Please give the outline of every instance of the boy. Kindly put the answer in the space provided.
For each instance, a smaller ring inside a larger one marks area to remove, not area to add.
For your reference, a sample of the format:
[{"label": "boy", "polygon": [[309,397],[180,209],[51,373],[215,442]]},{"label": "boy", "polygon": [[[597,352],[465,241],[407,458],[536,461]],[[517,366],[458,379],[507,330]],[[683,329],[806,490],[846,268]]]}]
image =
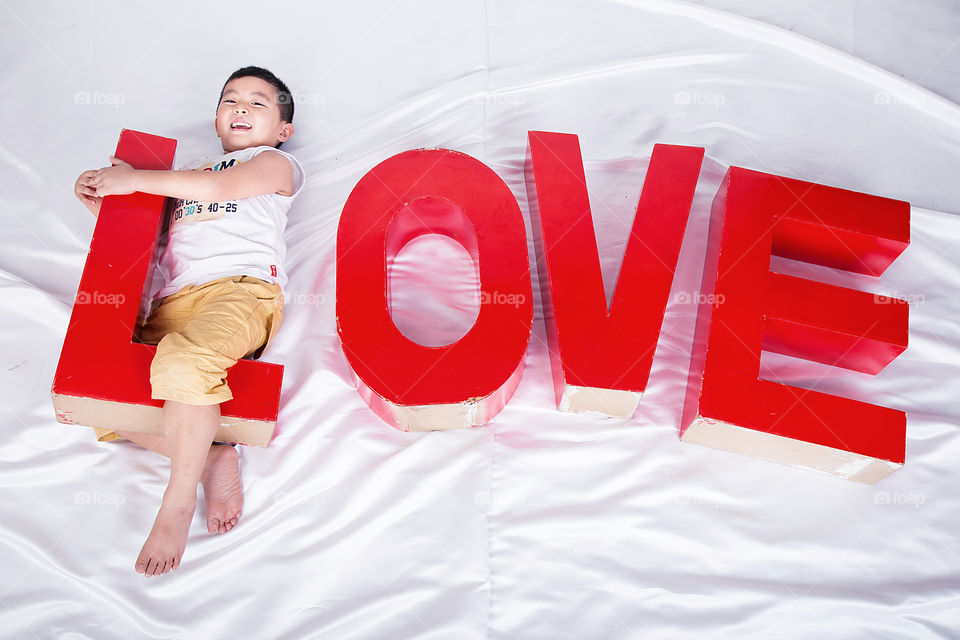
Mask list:
[{"label": "boy", "polygon": [[276,149],[293,135],[293,101],[287,86],[272,73],[259,67],[244,67],[231,74],[222,89],[214,125],[225,155],[175,171],[139,171],[111,156],[111,166],[82,172],[75,185],[75,195],[97,216],[103,196],[144,192],[177,198],[169,229],[167,246],[158,262],[166,285],[156,294],[153,308],[141,331],[141,341],[158,345],[151,367],[152,398],[164,400],[161,435],[122,431],[98,430],[98,440],[124,438],[171,458],[170,478],[151,531],[135,563],[135,570],[148,576],[166,573],[180,565],[196,504],[198,483],[204,484],[208,531],[221,534],[235,527],[242,510],[242,494],[236,450],[230,446],[212,442],[220,423],[220,403],[233,397],[226,383],[226,371],[237,359],[263,350],[282,321],[285,246],[282,238],[287,211],[304,183],[303,169],[292,156]]}]

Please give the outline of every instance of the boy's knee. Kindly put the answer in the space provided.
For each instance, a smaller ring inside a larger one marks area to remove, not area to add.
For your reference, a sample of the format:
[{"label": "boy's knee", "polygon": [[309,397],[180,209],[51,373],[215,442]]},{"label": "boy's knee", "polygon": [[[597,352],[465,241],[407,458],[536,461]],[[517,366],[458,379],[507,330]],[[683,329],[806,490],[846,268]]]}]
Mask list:
[{"label": "boy's knee", "polygon": [[232,397],[226,382],[226,370],[232,363],[230,359],[210,349],[193,343],[178,333],[171,333],[164,336],[157,345],[156,353],[151,363],[150,378],[154,399],[169,399],[188,402],[194,404],[205,404],[224,401]]},{"label": "boy's knee", "polygon": [[198,361],[209,359],[216,354],[211,350],[193,342],[179,333],[174,332],[166,334],[157,344],[156,352],[151,365],[151,374],[171,370],[176,370],[184,373],[188,373],[197,366]]}]

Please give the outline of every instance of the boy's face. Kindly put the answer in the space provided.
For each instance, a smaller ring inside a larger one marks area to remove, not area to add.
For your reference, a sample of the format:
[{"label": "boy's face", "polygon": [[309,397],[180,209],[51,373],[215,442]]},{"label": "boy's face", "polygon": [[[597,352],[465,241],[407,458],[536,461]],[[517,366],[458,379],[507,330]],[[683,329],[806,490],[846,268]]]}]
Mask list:
[{"label": "boy's face", "polygon": [[249,76],[234,79],[227,83],[217,111],[215,122],[215,129],[225,152],[263,145],[273,146],[290,138],[294,129],[292,123],[281,121],[277,90],[269,83],[257,77]]}]

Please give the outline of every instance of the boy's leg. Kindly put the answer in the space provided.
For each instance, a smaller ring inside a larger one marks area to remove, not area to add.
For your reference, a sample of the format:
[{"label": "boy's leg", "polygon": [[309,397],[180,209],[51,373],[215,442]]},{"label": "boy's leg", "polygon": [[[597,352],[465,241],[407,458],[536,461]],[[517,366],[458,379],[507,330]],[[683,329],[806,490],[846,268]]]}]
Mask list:
[{"label": "boy's leg", "polygon": [[[220,422],[219,403],[232,397],[226,382],[226,372],[237,360],[267,342],[278,308],[282,303],[278,286],[244,282],[245,277],[218,280],[199,287],[185,295],[166,300],[157,310],[154,323],[163,335],[151,365],[152,397],[165,399],[163,414],[163,429],[171,462],[170,480],[153,528],[136,562],[136,570],[147,575],[164,573],[179,566],[196,502],[196,487],[202,476],[206,457]],[[189,317],[176,331],[167,332],[164,328],[166,316]],[[239,509],[229,523],[235,524]]]},{"label": "boy's leg", "polygon": [[115,430],[116,434],[143,448],[161,454],[169,459],[169,451],[165,438],[162,434],[158,434],[120,430]]},{"label": "boy's leg", "polygon": [[[242,511],[243,500],[242,485],[239,472],[239,456],[235,448],[227,444],[216,443],[211,445],[207,452],[204,468],[201,477],[205,499],[207,528],[210,533],[224,533],[230,530],[236,525]],[[142,448],[150,450],[169,458],[170,454],[165,435],[118,430],[117,434]]]},{"label": "boy's leg", "polygon": [[219,404],[207,405],[193,405],[167,400],[163,408],[163,428],[171,461],[170,478],[152,529],[137,559],[135,567],[137,572],[152,575],[165,573],[177,567],[183,554],[189,528],[196,506],[197,489],[204,467],[208,451],[219,426],[220,418]]}]

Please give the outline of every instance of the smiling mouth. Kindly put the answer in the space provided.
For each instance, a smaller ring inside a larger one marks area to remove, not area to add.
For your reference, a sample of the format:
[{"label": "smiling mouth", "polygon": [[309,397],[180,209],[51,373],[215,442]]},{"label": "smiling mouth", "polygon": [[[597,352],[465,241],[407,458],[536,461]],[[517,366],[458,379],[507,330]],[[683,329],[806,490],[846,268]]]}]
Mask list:
[{"label": "smiling mouth", "polygon": [[246,122],[242,121],[236,121],[230,125],[231,130],[250,130],[252,127],[252,125]]}]

